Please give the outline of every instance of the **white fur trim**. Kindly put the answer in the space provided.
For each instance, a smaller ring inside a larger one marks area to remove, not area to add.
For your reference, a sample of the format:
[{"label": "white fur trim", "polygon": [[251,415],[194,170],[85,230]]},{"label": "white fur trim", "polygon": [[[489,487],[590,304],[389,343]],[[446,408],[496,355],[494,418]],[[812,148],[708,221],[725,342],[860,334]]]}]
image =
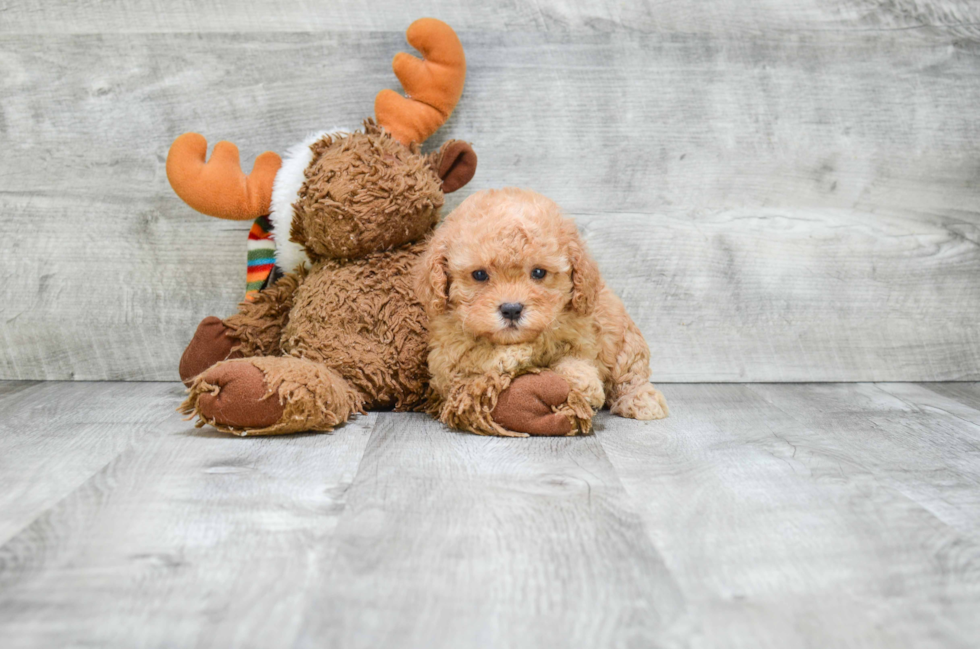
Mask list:
[{"label": "white fur trim", "polygon": [[282,157],[282,165],[276,176],[273,187],[270,216],[276,245],[276,265],[284,272],[291,272],[301,264],[309,268],[310,262],[303,247],[290,240],[289,236],[293,213],[292,207],[305,180],[305,171],[312,161],[311,145],[326,135],[342,132],[349,133],[354,129],[335,128],[311,134],[300,143],[290,147]]}]

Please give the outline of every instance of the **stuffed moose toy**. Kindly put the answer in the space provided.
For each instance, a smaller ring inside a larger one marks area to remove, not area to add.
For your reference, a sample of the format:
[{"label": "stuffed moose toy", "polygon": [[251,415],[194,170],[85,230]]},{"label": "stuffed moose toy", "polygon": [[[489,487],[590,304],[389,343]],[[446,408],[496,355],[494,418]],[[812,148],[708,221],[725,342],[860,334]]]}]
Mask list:
[{"label": "stuffed moose toy", "polygon": [[475,175],[476,155],[467,143],[449,140],[435,153],[422,155],[419,146],[445,122],[462,94],[466,65],[462,45],[450,26],[427,17],[410,25],[406,38],[425,58],[398,53],[392,67],[409,96],[382,89],[375,100],[375,120],[365,119],[363,131],[318,133],[288,151],[284,160],[269,151],[257,157],[251,175],[241,172],[237,147],[227,142],[218,143],[206,164],[206,139],[190,132],[174,141],[167,159],[167,174],[174,190],[189,206],[211,217],[240,220],[269,217],[275,232],[275,262],[285,274],[240,304],[237,314],[227,318],[205,317],[181,358],[179,372],[190,393],[180,409],[223,432],[245,436],[329,430],[366,409],[425,410],[428,392],[426,315],[414,293],[411,272],[439,218],[445,195],[462,187]]}]

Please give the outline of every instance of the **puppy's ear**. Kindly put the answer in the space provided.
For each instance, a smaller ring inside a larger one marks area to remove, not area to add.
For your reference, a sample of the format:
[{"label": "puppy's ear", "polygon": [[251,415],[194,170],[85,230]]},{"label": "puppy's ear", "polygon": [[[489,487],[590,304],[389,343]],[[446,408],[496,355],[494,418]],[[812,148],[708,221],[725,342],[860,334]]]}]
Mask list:
[{"label": "puppy's ear", "polygon": [[448,246],[443,236],[438,231],[431,240],[426,251],[418,261],[415,272],[415,286],[418,298],[429,316],[444,314],[448,310],[449,291]]},{"label": "puppy's ear", "polygon": [[573,222],[569,220],[566,224],[568,240],[568,251],[571,268],[571,277],[573,286],[570,306],[576,312],[582,315],[588,315],[593,312],[602,286],[601,278],[597,264],[589,253]]},{"label": "puppy's ear", "polygon": [[477,155],[468,143],[457,140],[449,140],[438,151],[429,155],[429,163],[433,169],[442,181],[442,192],[451,193],[465,186],[475,175],[477,164]]}]

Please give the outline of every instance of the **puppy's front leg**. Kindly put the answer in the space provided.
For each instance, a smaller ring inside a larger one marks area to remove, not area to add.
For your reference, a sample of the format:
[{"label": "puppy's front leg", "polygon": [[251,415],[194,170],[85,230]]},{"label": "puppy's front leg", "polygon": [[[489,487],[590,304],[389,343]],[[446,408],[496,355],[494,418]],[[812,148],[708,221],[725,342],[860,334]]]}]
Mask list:
[{"label": "puppy's front leg", "polygon": [[[538,431],[513,426],[507,418],[498,418],[500,413],[508,410],[507,403],[513,400],[513,390],[508,391],[517,375],[518,393],[524,387],[533,387],[520,379],[520,375],[532,369],[533,350],[531,345],[519,345],[498,346],[482,341],[460,349],[451,345],[439,345],[437,336],[429,356],[432,389],[437,398],[433,412],[441,421],[451,427],[480,434],[516,437],[525,437]],[[562,403],[566,395],[560,394],[556,405]],[[549,404],[547,414],[553,414]]]},{"label": "puppy's front leg", "polygon": [[496,435],[512,437],[526,437],[528,433],[512,431],[495,421],[494,414],[500,394],[505,392],[511,381],[509,375],[495,371],[481,374],[457,375],[451,378],[438,406],[438,416],[440,420],[451,427],[485,435]]},{"label": "puppy's front leg", "polygon": [[588,360],[574,357],[566,357],[554,364],[551,369],[569,384],[569,392],[565,403],[558,407],[556,411],[569,418],[575,432],[588,433],[591,429],[594,412],[602,407],[605,401],[604,387],[597,366]]}]

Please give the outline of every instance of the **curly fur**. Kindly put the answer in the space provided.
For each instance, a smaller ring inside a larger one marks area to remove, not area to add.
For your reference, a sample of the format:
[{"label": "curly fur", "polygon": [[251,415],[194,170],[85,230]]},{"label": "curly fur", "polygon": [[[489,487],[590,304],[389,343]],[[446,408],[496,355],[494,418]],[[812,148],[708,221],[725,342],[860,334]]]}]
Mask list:
[{"label": "curly fur", "polygon": [[419,409],[425,400],[428,377],[425,359],[427,332],[427,318],[414,293],[411,270],[424,250],[424,244],[416,243],[388,252],[377,252],[355,260],[328,259],[317,263],[295,294],[289,320],[282,330],[282,346],[285,354],[314,360],[330,368],[345,379],[363,396],[367,408]]},{"label": "curly fur", "polygon": [[[642,419],[664,418],[668,411],[662,395],[649,384],[649,348],[619,299],[606,287],[572,220],[563,217],[555,202],[528,190],[505,189],[478,192],[462,203],[436,231],[416,269],[416,288],[429,316],[429,369],[436,400],[434,414],[451,426],[485,434],[507,434],[490,416],[499,394],[518,375],[547,368],[561,375],[570,385],[569,399],[556,410],[569,416],[574,433],[589,431],[594,410],[606,405],[617,415]],[[522,302],[525,311],[516,326],[500,316],[499,305],[510,302]],[[473,270],[486,270],[490,279],[482,283],[472,277]],[[533,279],[530,274],[536,267],[548,271],[544,279]]]}]

